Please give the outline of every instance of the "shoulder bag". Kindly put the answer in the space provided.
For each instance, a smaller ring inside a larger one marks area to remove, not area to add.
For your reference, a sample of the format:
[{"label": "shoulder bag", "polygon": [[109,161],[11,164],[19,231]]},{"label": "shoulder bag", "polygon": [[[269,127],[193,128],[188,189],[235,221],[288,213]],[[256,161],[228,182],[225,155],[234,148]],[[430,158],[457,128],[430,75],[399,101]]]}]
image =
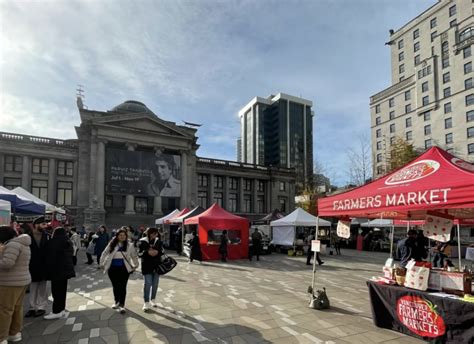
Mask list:
[{"label": "shoulder bag", "polygon": [[173,258],[163,253],[161,258],[161,262],[156,265],[155,270],[158,275],[164,275],[166,274],[175,268],[177,264],[177,261]]}]

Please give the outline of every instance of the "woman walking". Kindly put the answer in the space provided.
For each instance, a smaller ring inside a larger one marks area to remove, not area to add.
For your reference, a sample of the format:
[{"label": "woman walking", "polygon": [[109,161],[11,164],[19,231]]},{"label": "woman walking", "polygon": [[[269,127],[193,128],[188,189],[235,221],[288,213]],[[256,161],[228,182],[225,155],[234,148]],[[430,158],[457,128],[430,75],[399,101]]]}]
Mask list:
[{"label": "woman walking", "polygon": [[139,240],[138,245],[139,250],[138,255],[141,259],[141,269],[144,280],[144,305],[142,309],[146,312],[149,311],[150,307],[158,307],[155,301],[159,282],[159,276],[156,270],[157,265],[161,262],[161,258],[163,253],[162,241],[157,228],[148,228],[145,233],[145,236]]},{"label": "woman walking", "polygon": [[66,230],[62,227],[58,227],[53,230],[51,238],[47,241],[45,259],[45,263],[46,279],[51,281],[51,291],[53,299],[53,303],[52,312],[43,318],[47,320],[50,320],[62,318],[66,318],[69,313],[65,311],[68,279],[75,277],[75,272],[73,262],[73,245],[67,235]]},{"label": "woman walking", "polygon": [[15,230],[7,226],[2,226],[0,229],[0,343],[5,344],[9,341],[14,343],[22,340],[21,330],[23,325],[23,301],[26,290],[31,281],[29,269],[31,236],[24,234],[17,237]]},{"label": "woman walking", "polygon": [[94,253],[97,257],[97,262],[100,266],[101,257],[102,253],[109,242],[110,238],[106,228],[105,225],[101,225],[98,230],[97,235],[98,236],[95,240],[95,244]]},{"label": "woman walking", "polygon": [[219,248],[219,252],[221,255],[221,261],[226,263],[227,259],[228,252],[227,248],[228,240],[227,230],[224,230],[221,237],[221,240]]},{"label": "woman walking", "polygon": [[197,231],[193,229],[192,235],[193,233],[193,238],[189,241],[190,247],[190,261],[188,262],[192,263],[194,259],[195,260],[202,262],[202,254],[201,250],[199,237]]},{"label": "woman walking", "polygon": [[125,228],[121,228],[116,232],[115,236],[105,248],[102,253],[100,261],[100,266],[104,269],[104,273],[108,273],[110,279],[113,287],[114,300],[113,309],[118,309],[121,314],[125,313],[125,304],[127,285],[130,274],[138,267],[138,257],[133,244],[128,239],[127,231]]}]

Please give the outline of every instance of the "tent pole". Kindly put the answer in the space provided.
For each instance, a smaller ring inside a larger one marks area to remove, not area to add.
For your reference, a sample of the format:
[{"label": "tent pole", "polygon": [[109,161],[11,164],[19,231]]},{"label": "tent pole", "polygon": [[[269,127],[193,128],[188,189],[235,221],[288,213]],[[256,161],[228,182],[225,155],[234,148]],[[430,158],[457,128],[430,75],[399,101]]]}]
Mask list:
[{"label": "tent pole", "polygon": [[461,264],[461,243],[460,230],[460,226],[458,222],[457,226],[458,248],[458,253],[459,271],[461,272],[462,267]]},{"label": "tent pole", "polygon": [[393,243],[394,231],[394,227],[392,224],[391,228],[390,237],[390,258],[393,258]]}]

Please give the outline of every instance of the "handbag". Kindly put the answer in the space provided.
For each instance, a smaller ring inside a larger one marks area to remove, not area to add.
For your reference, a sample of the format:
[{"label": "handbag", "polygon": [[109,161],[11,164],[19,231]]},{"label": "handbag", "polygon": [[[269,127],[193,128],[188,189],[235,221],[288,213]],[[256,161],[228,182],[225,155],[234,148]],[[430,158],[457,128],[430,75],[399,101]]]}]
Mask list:
[{"label": "handbag", "polygon": [[94,255],[95,249],[95,243],[94,243],[91,241],[88,246],[86,250],[86,253],[89,254]]},{"label": "handbag", "polygon": [[177,261],[173,258],[164,254],[163,254],[161,262],[157,264],[155,270],[158,275],[164,275],[168,273],[176,267],[177,263]]}]

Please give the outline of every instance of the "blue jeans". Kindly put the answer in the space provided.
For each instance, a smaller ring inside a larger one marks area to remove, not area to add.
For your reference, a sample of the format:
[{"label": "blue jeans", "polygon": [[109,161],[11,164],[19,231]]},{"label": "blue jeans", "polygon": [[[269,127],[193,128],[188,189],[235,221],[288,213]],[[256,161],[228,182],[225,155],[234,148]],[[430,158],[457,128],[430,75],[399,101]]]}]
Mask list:
[{"label": "blue jeans", "polygon": [[[143,275],[144,279],[144,300],[145,302],[149,302],[151,298],[151,300],[155,300],[158,288],[159,280],[159,276],[156,272],[151,274],[145,274]],[[151,296],[150,298],[150,294],[151,292]]]}]

